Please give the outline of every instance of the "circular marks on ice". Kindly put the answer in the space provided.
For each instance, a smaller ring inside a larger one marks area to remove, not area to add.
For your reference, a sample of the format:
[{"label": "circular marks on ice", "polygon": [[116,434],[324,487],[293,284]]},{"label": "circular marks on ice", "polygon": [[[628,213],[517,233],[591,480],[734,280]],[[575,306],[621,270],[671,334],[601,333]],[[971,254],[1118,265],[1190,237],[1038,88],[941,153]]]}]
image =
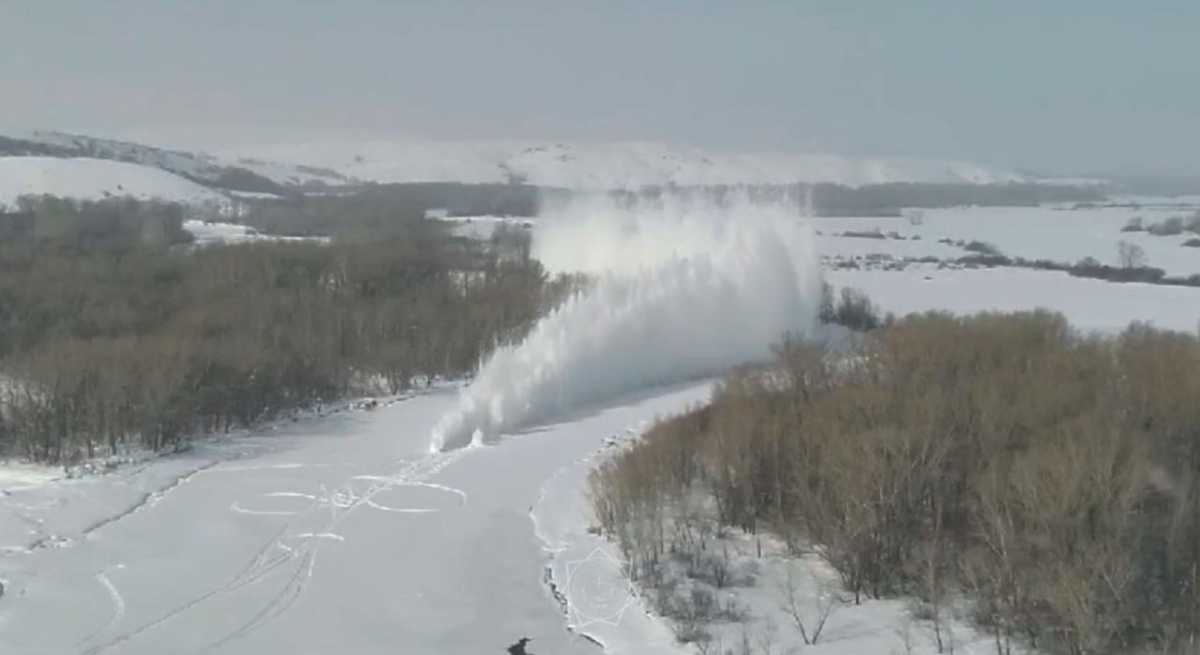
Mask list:
[{"label": "circular marks on ice", "polygon": [[263,516],[292,516],[300,514],[314,505],[315,497],[311,495],[287,492],[275,492],[261,495],[252,502],[234,501],[230,506],[230,510],[236,513]]},{"label": "circular marks on ice", "polygon": [[596,548],[584,558],[567,562],[564,592],[568,605],[569,620],[577,629],[599,623],[615,626],[619,624],[625,611],[636,603],[636,590],[624,572],[622,562],[603,548]]},{"label": "circular marks on ice", "polygon": [[434,483],[393,478],[385,476],[362,475],[352,478],[347,487],[357,492],[363,504],[375,510],[392,513],[411,514],[422,514],[435,513],[467,504],[467,494],[462,490],[444,485]]},{"label": "circular marks on ice", "polygon": [[234,501],[229,509],[236,513],[261,516],[296,516],[315,508],[331,508],[335,510],[351,510],[364,506],[378,511],[399,514],[429,514],[464,506],[468,499],[466,492],[450,486],[396,477],[373,475],[359,475],[349,479],[343,487],[331,491],[322,487],[319,494],[281,491],[262,494],[252,502]]}]

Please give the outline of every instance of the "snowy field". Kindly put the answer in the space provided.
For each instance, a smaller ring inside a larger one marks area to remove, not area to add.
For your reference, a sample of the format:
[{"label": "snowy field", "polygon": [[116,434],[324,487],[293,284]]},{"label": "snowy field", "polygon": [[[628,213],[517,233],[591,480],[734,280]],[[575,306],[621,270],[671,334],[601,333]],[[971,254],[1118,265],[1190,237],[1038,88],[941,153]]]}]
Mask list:
[{"label": "snowy field", "polygon": [[[1093,257],[1103,264],[1118,266],[1118,242],[1125,241],[1141,246],[1145,251],[1148,265],[1164,269],[1168,275],[1186,275],[1200,272],[1200,248],[1182,247],[1184,242],[1199,235],[1187,232],[1172,236],[1157,236],[1144,232],[1122,232],[1122,227],[1132,218],[1141,217],[1147,226],[1174,217],[1188,217],[1200,207],[1200,199],[1125,198],[1122,202],[1137,203],[1138,208],[1123,206],[1073,209],[1052,207],[971,207],[923,210],[921,224],[915,226],[905,217],[857,218],[820,217],[813,221],[815,229],[821,232],[818,241],[822,255],[862,256],[877,252],[886,252],[896,256],[954,258],[968,254],[959,248],[938,241],[944,239],[969,242],[975,240],[995,245],[1004,255],[1032,260],[1043,259],[1073,264],[1086,257]],[[868,233],[875,231],[885,234],[893,232],[904,239],[879,239],[839,236],[847,232]]]},{"label": "snowy field", "polygon": [[[857,269],[826,270],[825,277],[834,287],[852,286],[866,292],[881,308],[898,314],[939,309],[965,313],[993,310],[1005,311],[1042,308],[1059,311],[1080,328],[1087,330],[1119,331],[1133,321],[1145,321],[1166,328],[1195,332],[1200,324],[1200,288],[1131,283],[1124,284],[1071,276],[1067,273],[1003,267],[988,269],[952,269],[935,263],[909,264],[899,271],[864,263],[873,256],[887,255],[897,259],[931,257],[947,262],[971,253],[952,243],[978,241],[992,244],[1006,256],[1074,263],[1088,256],[1110,266],[1118,266],[1118,243],[1125,241],[1142,247],[1148,264],[1182,277],[1200,273],[1200,249],[1181,245],[1196,234],[1157,236],[1144,232],[1121,232],[1121,228],[1132,218],[1141,217],[1147,225],[1175,217],[1189,217],[1200,205],[1199,199],[1122,198],[1120,202],[1139,205],[1072,209],[1049,207],[1011,208],[967,207],[924,211],[918,225],[903,217],[813,219],[818,250],[825,261],[858,259],[863,265]],[[848,233],[891,233],[902,238],[868,238],[844,235]]]},{"label": "snowy field", "polygon": [[944,310],[964,314],[986,311],[1016,311],[1042,308],[1061,312],[1076,326],[1085,330],[1117,332],[1133,321],[1149,322],[1159,327],[1191,332],[1200,329],[1200,288],[1142,284],[1121,284],[1092,279],[1073,277],[1065,273],[1005,268],[943,271],[931,266],[913,266],[903,271],[855,270],[828,271],[825,278],[835,287],[854,287],[867,293],[878,306],[897,315],[933,310]]}]

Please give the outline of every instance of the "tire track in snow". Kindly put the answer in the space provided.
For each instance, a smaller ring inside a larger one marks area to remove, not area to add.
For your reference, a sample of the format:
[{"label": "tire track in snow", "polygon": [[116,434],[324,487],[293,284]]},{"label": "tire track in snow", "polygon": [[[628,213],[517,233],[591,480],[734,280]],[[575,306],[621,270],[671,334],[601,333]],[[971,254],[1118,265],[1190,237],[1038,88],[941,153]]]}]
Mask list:
[{"label": "tire track in snow", "polygon": [[326,541],[345,541],[344,537],[334,531],[344,520],[362,506],[368,506],[378,494],[398,486],[427,486],[452,492],[460,497],[464,506],[468,497],[464,490],[423,481],[437,474],[465,454],[466,449],[445,453],[434,453],[413,461],[392,476],[361,475],[352,477],[348,481],[360,480],[376,482],[361,496],[356,496],[351,489],[340,489],[351,502],[344,505],[336,501],[339,493],[326,494],[331,515],[322,532],[312,531],[291,536],[305,540],[295,549],[287,549],[292,558],[302,558],[292,576],[278,594],[273,598],[248,622],[231,633],[197,652],[205,653],[251,633],[286,612],[302,595],[308,583],[313,577],[322,544]]},{"label": "tire track in snow", "polygon": [[[310,500],[311,504],[304,510],[292,513],[297,519],[325,507],[330,509],[329,517],[320,528],[289,536],[290,521],[260,547],[241,570],[222,586],[199,595],[177,606],[161,616],[134,629],[84,651],[84,655],[100,655],[164,625],[205,602],[224,595],[235,593],[243,587],[261,582],[290,563],[295,565],[281,588],[246,622],[196,652],[206,653],[252,633],[287,611],[303,594],[316,569],[321,548],[327,541],[343,542],[346,538],[336,531],[338,526],[361,507],[401,513],[428,513],[422,508],[412,511],[389,507],[373,500],[380,494],[397,487],[423,487],[439,490],[459,496],[459,507],[467,505],[470,496],[463,490],[426,481],[440,472],[467,453],[469,449],[430,454],[408,462],[392,475],[360,475],[349,478],[346,485],[332,493],[325,491],[319,495],[288,491],[270,492],[267,497],[295,497]],[[235,469],[217,469],[213,472],[260,470],[266,468],[300,468],[304,464],[288,464],[269,467],[239,467]],[[374,483],[361,495],[356,494],[349,485],[357,480]],[[235,502],[241,513],[260,514],[264,512],[243,508]],[[274,548],[282,552],[274,556],[269,555]]]},{"label": "tire track in snow", "polygon": [[126,612],[126,601],[107,573],[111,568],[120,569],[124,568],[124,564],[117,564],[98,573],[95,578],[105,589],[113,606],[113,615],[105,625],[76,642],[76,646],[79,647],[93,640],[100,635],[112,630],[124,619]]}]

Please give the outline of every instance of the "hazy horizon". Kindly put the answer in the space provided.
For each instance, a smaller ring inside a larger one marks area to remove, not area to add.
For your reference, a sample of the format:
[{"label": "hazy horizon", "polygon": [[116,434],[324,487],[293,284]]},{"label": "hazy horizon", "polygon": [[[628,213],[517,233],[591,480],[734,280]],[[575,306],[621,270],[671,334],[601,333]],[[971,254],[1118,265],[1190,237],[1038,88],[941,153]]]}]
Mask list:
[{"label": "hazy horizon", "polygon": [[727,5],[714,3],[614,3],[569,7],[540,2],[495,5],[372,2],[294,3],[277,0],[183,4],[130,0],[102,3],[65,1],[56,3],[1,2],[0,34],[11,51],[0,63],[6,98],[1,127],[60,129],[208,150],[327,139],[650,141],[722,151],[834,153],[966,160],[1003,167],[1064,174],[1114,173],[1200,175],[1200,90],[1189,81],[1200,78],[1200,4],[1162,0],[1135,5],[1114,0],[964,3],[918,0],[901,6],[885,2]]}]

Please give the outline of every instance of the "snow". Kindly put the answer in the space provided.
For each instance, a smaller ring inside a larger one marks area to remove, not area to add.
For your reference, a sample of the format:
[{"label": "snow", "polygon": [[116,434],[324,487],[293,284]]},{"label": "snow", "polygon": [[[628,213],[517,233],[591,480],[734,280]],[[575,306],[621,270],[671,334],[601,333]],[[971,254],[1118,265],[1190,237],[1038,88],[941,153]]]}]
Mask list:
[{"label": "snow", "polygon": [[[776,216],[770,208],[703,208],[685,203],[656,207],[585,205],[550,208],[555,219],[537,222],[534,249],[552,271],[579,270],[610,276],[597,298],[630,302],[579,302],[534,331],[531,339],[490,366],[465,393],[481,406],[506,408],[499,421],[465,412],[461,390],[444,386],[371,411],[337,413],[250,434],[199,442],[190,452],[129,464],[107,474],[65,479],[53,468],[4,464],[0,473],[0,652],[21,654],[206,652],[215,654],[304,652],[494,654],[526,636],[535,655],[595,653],[594,639],[610,653],[689,654],[623,576],[614,545],[592,534],[584,483],[589,470],[614,444],[640,434],[652,421],[706,401],[712,381],[652,386],[724,364],[686,350],[694,329],[712,337],[708,350],[739,357],[777,337],[780,319],[807,315],[805,311],[763,315],[810,293],[814,255],[797,218]],[[902,271],[838,270],[825,273],[833,285],[858,287],[891,312],[1053,308],[1085,329],[1113,331],[1136,319],[1190,331],[1200,325],[1200,289],[1106,282],[1022,269],[948,270],[913,265]],[[963,209],[927,212],[920,227],[901,219],[818,219],[818,247],[961,254],[960,249],[935,243],[938,236],[992,241],[1010,255],[1067,259],[1112,251],[1126,216],[1104,210],[1057,211],[1037,208],[1006,211]],[[748,539],[733,533],[727,539],[737,567],[757,571],[755,582],[729,591],[750,613],[747,630],[773,638],[777,653],[799,645],[780,604],[778,585],[792,568],[805,604],[828,591],[829,570],[816,558],[790,559],[768,538],[761,560]],[[897,599],[839,608],[814,651],[833,655],[903,652],[906,633],[916,654],[931,652],[927,625],[911,620],[907,600]],[[430,452],[430,433],[450,415],[494,429],[492,445]],[[925,235],[921,241],[832,238],[833,231],[877,228]],[[956,653],[992,653],[963,622],[955,621]],[[211,239],[246,238],[245,226],[201,223]],[[740,625],[714,627],[726,648],[740,639]],[[1182,273],[1199,271],[1181,260],[1172,264]],[[1146,245],[1153,265],[1165,254]],[[711,219],[737,216],[732,227]],[[668,370],[649,365],[676,360]]]},{"label": "snow", "polygon": [[235,160],[220,160],[223,164],[246,169],[282,185],[293,186],[318,185],[338,186],[358,182],[336,171],[316,169],[300,165],[274,161],[268,161],[251,157],[242,157]]},{"label": "snow", "polygon": [[544,481],[600,445],[605,437],[700,401],[710,392],[708,382],[623,397],[605,406],[582,407],[566,422],[512,437],[500,447],[427,454],[429,427],[457,401],[452,389],[440,389],[368,412],[345,413],[283,426],[278,431],[199,445],[194,451],[108,475],[61,481],[0,497],[0,526],[39,534],[5,534],[0,569],[8,590],[0,600],[0,652],[24,654],[209,652],[220,653],[310,652],[471,654],[501,651],[522,636],[533,638],[530,652],[585,655],[596,651],[585,639],[564,629],[562,611],[541,580],[547,561],[528,516]]},{"label": "snow", "polygon": [[444,210],[431,210],[426,213],[426,218],[453,224],[452,230],[455,235],[478,240],[489,240],[502,227],[517,230],[531,230],[536,223],[531,218],[487,215],[459,216],[448,216]]},{"label": "snow", "polygon": [[130,163],[88,158],[18,157],[0,157],[0,206],[14,206],[19,196],[46,194],[81,199],[100,199],[112,196],[130,196],[141,199],[152,199],[197,204],[227,204],[227,200],[223,195],[177,175],[155,168]]},{"label": "snow", "polygon": [[229,195],[235,198],[250,200],[277,200],[281,199],[281,196],[272,193],[240,191],[229,191]]},{"label": "snow", "polygon": [[[797,558],[788,553],[784,544],[768,535],[752,536],[734,530],[710,548],[730,551],[730,567],[740,582],[718,592],[721,605],[731,601],[746,612],[745,621],[714,622],[703,627],[713,635],[713,653],[739,648],[744,632],[757,653],[770,638],[773,653],[813,652],[846,655],[862,653],[909,653],[931,655],[937,651],[929,622],[914,620],[908,599],[866,600],[855,606],[850,595],[842,593],[836,573],[813,553]],[[562,468],[545,481],[531,513],[537,535],[551,559],[547,570],[564,606],[570,628],[602,644],[607,654],[672,655],[697,652],[693,647],[680,644],[665,619],[652,614],[651,601],[623,575],[621,554],[615,544],[591,532],[594,522],[585,492],[588,473],[596,464],[640,435],[649,424],[641,423],[611,434],[600,448]],[[982,655],[994,652],[994,644],[970,625],[964,614],[965,605],[958,603],[957,612],[945,611],[943,638],[954,645],[948,652]],[[816,645],[805,645],[785,608],[785,584],[789,580],[810,635],[816,623],[817,599],[839,598]],[[693,402],[704,399],[698,387],[690,397]],[[551,427],[551,433],[561,433],[563,428]]]},{"label": "snow", "polygon": [[863,158],[818,154],[745,153],[714,152],[650,142],[558,143],[511,141],[445,142],[376,140],[359,142],[332,141],[274,145],[239,149],[226,153],[230,158],[266,156],[271,159],[302,162],[332,169],[357,179],[383,183],[451,181],[471,183],[505,183],[516,180],[536,185],[576,189],[636,188],[644,186],[734,184],[788,184],[798,182],[828,182],[853,186],[894,182],[979,183],[990,184],[1023,181],[1028,178],[1015,173],[963,162],[907,158]]},{"label": "snow", "polygon": [[197,220],[193,219],[183,222],[183,228],[194,236],[196,245],[201,246],[267,241],[284,242],[296,242],[311,241],[317,243],[329,243],[329,237],[298,237],[263,234],[248,226],[229,222]]},{"label": "snow", "polygon": [[214,163],[199,155],[191,153],[163,149],[115,140],[43,130],[6,131],[5,135],[16,139],[58,147],[85,156],[91,156],[107,160],[116,160],[159,169],[196,179],[203,179],[214,176]]},{"label": "snow", "polygon": [[[1175,236],[1155,236],[1145,232],[1121,232],[1121,228],[1133,217],[1142,217],[1147,225],[1175,216],[1188,216],[1200,206],[1177,203],[1163,204],[1145,198],[1131,200],[1139,202],[1139,208],[1121,207],[1093,207],[1077,209],[1062,209],[1050,207],[967,207],[923,210],[922,225],[911,225],[907,218],[818,218],[813,221],[816,229],[820,231],[819,248],[823,255],[863,255],[874,251],[916,257],[930,255],[949,260],[967,254],[962,249],[937,242],[942,238],[967,241],[977,240],[993,244],[1005,255],[1033,260],[1045,259],[1072,264],[1086,257],[1093,257],[1105,264],[1118,266],[1117,245],[1121,240],[1136,244],[1145,249],[1148,264],[1165,270],[1170,275],[1188,275],[1200,273],[1200,249],[1181,247],[1184,241],[1198,235],[1191,233]],[[863,232],[877,229],[885,233],[894,231],[906,237],[921,236],[920,241],[835,237],[846,231]]]},{"label": "snow", "polygon": [[313,183],[339,185],[349,181],[338,173],[250,158],[229,161],[203,153],[154,147],[125,141],[45,130],[5,130],[2,136],[59,147],[78,155],[132,163],[162,170],[192,179],[215,184],[230,167],[244,168],[282,185],[299,185]]},{"label": "snow", "polygon": [[[978,240],[992,244],[1008,256],[1073,263],[1090,256],[1108,265],[1117,265],[1117,245],[1123,240],[1143,247],[1149,263],[1179,277],[1200,274],[1200,251],[1180,245],[1194,234],[1166,237],[1120,230],[1132,216],[1141,216],[1147,224],[1193,212],[1197,206],[1192,198],[1168,199],[1129,197],[1118,200],[1138,208],[1109,206],[1068,209],[1049,207],[970,207],[924,210],[919,225],[903,217],[853,218],[827,217],[813,219],[819,252],[826,258],[854,258],[886,253],[896,258],[930,256],[949,261],[969,253],[957,246],[938,242],[941,238],[967,242]],[[1125,284],[1076,277],[1060,272],[1012,268],[978,269],[941,269],[935,264],[909,264],[901,271],[873,269],[825,271],[825,277],[832,285],[854,287],[866,292],[881,308],[899,315],[917,311],[942,310],[963,313],[1044,308],[1058,311],[1085,330],[1119,331],[1133,321],[1146,321],[1161,327],[1191,332],[1200,327],[1200,288],[1142,284]],[[903,239],[881,239],[840,236],[846,232],[896,232]]]},{"label": "snow", "polygon": [[7,130],[5,136],[63,148],[73,154],[152,167],[204,183],[216,184],[233,168],[243,168],[283,186],[336,187],[364,183],[431,182],[496,183],[523,182],[536,185],[583,190],[669,186],[752,184],[833,183],[852,186],[901,182],[996,184],[1024,182],[1094,186],[1105,182],[1089,178],[1039,178],[969,162],[903,157],[852,157],[833,154],[721,152],[649,142],[558,143],[530,141],[325,140],[241,147],[213,154],[168,149],[110,139],[51,131]]},{"label": "snow", "polygon": [[[584,493],[588,472],[609,453],[608,448],[598,448],[559,470],[542,484],[537,501],[530,513],[535,532],[549,558],[547,572],[563,604],[569,627],[603,645],[605,652],[614,655],[629,653],[652,655],[671,655],[693,652],[677,643],[673,632],[662,620],[651,615],[649,606],[622,572],[622,557],[616,544],[590,532],[591,513]],[[627,427],[617,435],[638,434],[649,425],[645,422]],[[703,392],[690,396],[693,403],[707,400]]]},{"label": "snow", "polygon": [[62,478],[64,473],[60,467],[46,466],[17,461],[4,462],[0,460],[0,496],[9,494],[14,491],[20,491],[38,487]]},{"label": "snow", "polygon": [[794,208],[786,205],[753,205],[741,199],[719,204],[703,196],[682,196],[620,204],[605,196],[572,200],[564,206],[545,209],[534,234],[533,255],[552,273],[580,272],[595,275],[598,283],[559,306],[537,324],[523,343],[496,349],[464,393],[459,408],[441,421],[433,435],[433,449],[457,448],[554,417],[577,406],[650,386],[710,375],[745,362],[770,356],[770,346],[786,331],[807,335],[815,326],[820,282],[808,228],[795,220]]},{"label": "snow", "polygon": [[902,271],[852,270],[826,271],[826,278],[834,287],[853,287],[866,292],[876,304],[898,316],[913,312],[943,310],[964,314],[986,311],[1013,311],[1043,308],[1063,313],[1077,328],[1108,332],[1120,331],[1134,321],[1145,321],[1162,328],[1194,332],[1200,327],[1200,288],[1114,282],[1074,277],[1066,273],[1004,268],[971,270],[938,270],[934,267],[912,266]]}]

